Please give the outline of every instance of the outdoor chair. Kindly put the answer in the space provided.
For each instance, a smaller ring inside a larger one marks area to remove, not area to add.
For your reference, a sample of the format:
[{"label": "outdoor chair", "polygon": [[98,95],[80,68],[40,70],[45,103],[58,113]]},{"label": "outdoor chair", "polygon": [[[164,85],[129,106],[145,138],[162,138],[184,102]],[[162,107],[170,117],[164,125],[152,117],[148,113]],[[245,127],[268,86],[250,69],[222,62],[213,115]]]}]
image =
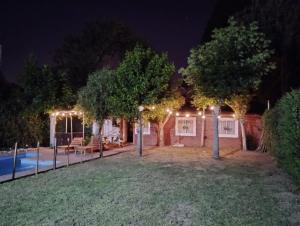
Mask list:
[{"label": "outdoor chair", "polygon": [[76,155],[78,151],[80,153],[86,155],[86,152],[89,151],[92,153],[95,151],[99,151],[99,140],[96,138],[92,137],[91,140],[88,145],[84,146],[77,146],[74,148],[75,152]]},{"label": "outdoor chair", "polygon": [[69,151],[71,150],[75,150],[75,147],[81,146],[82,144],[83,138],[81,137],[76,137],[74,138],[73,138],[70,144],[71,145],[65,145],[59,146],[58,145],[57,150],[64,150],[65,155],[69,147]]}]

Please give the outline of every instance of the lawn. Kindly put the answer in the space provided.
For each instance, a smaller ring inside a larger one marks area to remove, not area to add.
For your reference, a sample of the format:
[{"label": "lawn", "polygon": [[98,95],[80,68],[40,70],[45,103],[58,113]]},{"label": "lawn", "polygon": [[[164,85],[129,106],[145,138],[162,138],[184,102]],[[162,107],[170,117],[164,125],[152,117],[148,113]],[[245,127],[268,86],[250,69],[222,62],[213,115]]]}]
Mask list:
[{"label": "lawn", "polygon": [[130,152],[85,163],[6,183],[0,185],[0,225],[119,225],[149,225],[153,226],[164,225],[270,225],[300,225],[300,202],[297,188],[283,172],[277,168],[271,158],[266,154],[233,152],[224,150],[222,154],[223,158],[219,161],[211,159],[209,150],[193,148],[164,148],[145,151],[145,157],[137,158],[134,152]]}]

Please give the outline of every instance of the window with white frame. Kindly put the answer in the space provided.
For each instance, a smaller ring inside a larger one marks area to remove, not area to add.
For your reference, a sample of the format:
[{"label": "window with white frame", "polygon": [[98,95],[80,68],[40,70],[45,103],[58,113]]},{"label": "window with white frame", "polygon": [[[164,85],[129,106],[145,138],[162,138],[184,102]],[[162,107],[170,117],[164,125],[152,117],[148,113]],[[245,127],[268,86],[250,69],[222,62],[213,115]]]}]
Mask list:
[{"label": "window with white frame", "polygon": [[[148,121],[143,121],[143,134],[146,135],[150,135],[150,122]],[[136,122],[135,124],[135,134],[137,134],[137,129],[139,126]]]},{"label": "window with white frame", "polygon": [[176,117],[175,130],[175,135],[178,136],[196,136],[196,117]]},{"label": "window with white frame", "polygon": [[218,126],[219,124],[219,137],[237,138],[238,136],[238,120],[231,118],[220,118],[219,121]]}]

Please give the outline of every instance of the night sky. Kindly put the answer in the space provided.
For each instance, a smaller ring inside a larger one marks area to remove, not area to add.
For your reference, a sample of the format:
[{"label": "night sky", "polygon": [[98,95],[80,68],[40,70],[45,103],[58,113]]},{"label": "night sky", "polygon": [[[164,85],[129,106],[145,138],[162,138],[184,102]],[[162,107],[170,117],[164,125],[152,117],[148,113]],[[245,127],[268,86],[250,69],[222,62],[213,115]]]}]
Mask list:
[{"label": "night sky", "polygon": [[116,1],[112,0],[108,1],[58,1],[54,0],[50,1],[15,1],[1,1],[0,10],[0,44],[2,44],[2,70],[4,74],[9,81],[16,81],[16,77],[21,73],[25,58],[32,52],[36,55],[40,64],[51,64],[52,55],[55,50],[62,45],[63,40],[66,35],[79,32],[83,27],[85,23],[100,18],[114,19],[126,24],[139,36],[146,40],[158,51],[168,52],[170,58],[178,68],[186,65],[186,60],[190,49],[200,43],[202,35],[212,12],[214,7],[214,0],[182,1]]}]

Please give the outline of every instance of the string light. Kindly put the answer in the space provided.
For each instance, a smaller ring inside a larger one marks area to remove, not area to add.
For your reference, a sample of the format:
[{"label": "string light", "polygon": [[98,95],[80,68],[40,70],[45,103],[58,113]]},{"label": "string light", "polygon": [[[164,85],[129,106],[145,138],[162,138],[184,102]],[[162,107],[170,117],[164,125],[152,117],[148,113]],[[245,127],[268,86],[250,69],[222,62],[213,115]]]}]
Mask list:
[{"label": "string light", "polygon": [[187,117],[188,117],[191,115],[189,114],[184,115]]},{"label": "string light", "polygon": [[151,109],[154,110],[155,108],[155,106],[152,106]]},{"label": "string light", "polygon": [[232,117],[235,118],[235,114],[232,114]]},{"label": "string light", "polygon": [[214,106],[211,106],[210,109],[213,110],[214,110]]},{"label": "string light", "polygon": [[179,113],[177,111],[176,116],[179,116]]},{"label": "string light", "polygon": [[169,113],[170,114],[174,113],[170,110]]},{"label": "string light", "polygon": [[204,116],[203,114],[202,119],[205,119],[205,115]]},{"label": "string light", "polygon": [[218,118],[219,119],[222,117],[219,115]]},{"label": "string light", "polygon": [[167,107],[166,112],[170,112],[170,109],[168,108]]},{"label": "string light", "polygon": [[199,110],[198,115],[200,115],[201,117],[202,113],[201,110],[200,112]]}]

